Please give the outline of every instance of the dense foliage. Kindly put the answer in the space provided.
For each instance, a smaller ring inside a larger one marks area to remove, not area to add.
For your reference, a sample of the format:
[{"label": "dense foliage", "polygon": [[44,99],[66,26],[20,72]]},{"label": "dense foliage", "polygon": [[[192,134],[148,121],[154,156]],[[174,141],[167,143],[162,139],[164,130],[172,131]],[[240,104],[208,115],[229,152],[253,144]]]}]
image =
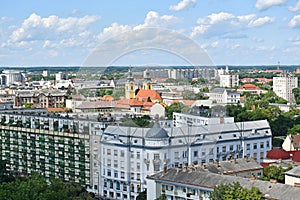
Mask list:
[{"label": "dense foliage", "polygon": [[292,166],[290,165],[285,169],[280,166],[279,167],[275,166],[268,166],[264,168],[264,177],[263,175],[262,180],[266,180],[268,181],[272,179],[275,180],[280,183],[284,183],[285,182],[284,177],[285,179],[285,172],[291,170],[292,168]]},{"label": "dense foliage", "polygon": [[172,119],[173,117],[173,112],[177,112],[182,113],[180,112],[185,112],[189,111],[189,108],[182,103],[180,102],[176,103],[174,103],[169,106],[166,107],[165,110],[166,115],[168,119]]},{"label": "dense foliage", "polygon": [[36,174],[32,176],[27,178],[18,178],[14,181],[10,182],[4,182],[0,184],[0,195],[1,199],[6,200],[54,200],[52,199],[59,200],[93,200],[92,196],[84,189],[81,186],[74,183],[65,183],[58,179],[51,180],[50,184],[46,182],[42,176]]},{"label": "dense foliage", "polygon": [[262,196],[262,194],[258,188],[254,187],[253,186],[250,190],[241,186],[240,183],[236,182],[237,183],[229,184],[221,184],[214,188],[214,191],[211,193],[210,198],[212,200],[260,200]]}]

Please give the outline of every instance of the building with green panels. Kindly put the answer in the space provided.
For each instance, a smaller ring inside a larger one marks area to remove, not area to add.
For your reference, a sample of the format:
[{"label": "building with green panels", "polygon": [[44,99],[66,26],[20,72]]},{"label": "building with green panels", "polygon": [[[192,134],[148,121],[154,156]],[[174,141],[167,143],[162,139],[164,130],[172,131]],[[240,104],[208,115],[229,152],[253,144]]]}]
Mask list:
[{"label": "building with green panels", "polygon": [[57,178],[67,181],[73,181],[87,188],[91,185],[90,168],[90,133],[91,121],[83,121],[61,117],[52,117],[45,113],[7,113],[2,112],[0,115],[0,159],[7,161],[7,168],[14,172],[23,175],[29,175],[35,171],[45,176],[46,179]]}]

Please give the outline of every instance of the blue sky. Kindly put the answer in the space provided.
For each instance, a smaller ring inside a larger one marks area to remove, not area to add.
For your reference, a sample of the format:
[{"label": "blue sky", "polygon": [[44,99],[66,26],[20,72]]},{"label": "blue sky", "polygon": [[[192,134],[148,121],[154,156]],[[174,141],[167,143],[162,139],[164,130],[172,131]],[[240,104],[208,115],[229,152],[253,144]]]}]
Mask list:
[{"label": "blue sky", "polygon": [[[171,35],[176,37],[180,34],[185,37],[187,41],[191,40],[207,53],[212,62],[217,65],[276,65],[279,60],[281,64],[291,64],[296,65],[300,64],[300,0],[249,0],[245,1],[237,0],[171,0],[165,1],[151,0],[109,1],[91,0],[87,1],[79,0],[50,1],[42,0],[13,0],[1,2],[0,10],[0,66],[78,66],[83,65],[96,48],[102,45],[105,40],[107,44],[112,44],[109,49],[104,48],[107,52],[97,55],[101,66],[101,60],[107,53],[119,48],[133,45],[131,37],[135,37],[139,34],[125,34],[131,31],[139,30],[150,27],[177,33]],[[182,40],[174,51],[174,45],[178,40],[165,33],[157,32],[156,37],[151,37],[140,34],[137,39],[147,41],[142,45],[135,42],[136,49],[143,47],[140,51],[125,52],[109,63],[113,65],[178,65],[190,63],[173,53],[192,52],[193,48],[183,45]],[[159,40],[159,48],[164,45],[166,51],[152,50],[145,49],[145,44],[155,46],[157,37]],[[118,43],[109,40],[114,37],[120,35]]]}]

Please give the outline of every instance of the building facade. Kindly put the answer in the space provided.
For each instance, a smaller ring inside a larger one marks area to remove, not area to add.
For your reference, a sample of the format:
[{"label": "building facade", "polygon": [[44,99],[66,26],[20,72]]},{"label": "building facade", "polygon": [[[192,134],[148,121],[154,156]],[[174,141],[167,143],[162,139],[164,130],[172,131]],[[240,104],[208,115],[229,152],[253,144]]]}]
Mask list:
[{"label": "building facade", "polygon": [[0,112],[1,125],[0,130],[0,141],[1,159],[7,161],[7,167],[12,171],[27,175],[37,171],[48,179],[52,177],[60,178],[66,181],[74,181],[101,196],[114,199],[132,199],[149,186],[146,177],[159,172],[166,168],[179,167],[183,165],[193,165],[215,161],[222,161],[231,158],[251,157],[258,161],[266,157],[267,152],[271,149],[272,136],[270,126],[266,120],[237,123],[229,123],[198,126],[167,127],[162,129],[157,121],[152,128],[112,126],[105,127],[102,122],[83,120],[53,116],[43,111],[36,113],[24,109],[22,110],[4,111]]},{"label": "building facade", "polygon": [[273,90],[276,94],[278,96],[288,101],[289,102],[294,102],[295,100],[294,95],[292,91],[293,89],[298,87],[298,77],[295,77],[293,73],[282,73],[281,75],[277,77],[273,77]]},{"label": "building facade", "polygon": [[209,92],[209,99],[213,101],[213,103],[220,104],[236,104],[240,103],[240,95],[237,91],[233,89],[223,88],[215,88]]},{"label": "building facade", "polygon": [[248,122],[206,125],[195,127],[179,127],[161,128],[157,123],[151,128],[108,126],[103,133],[93,142],[94,146],[90,149],[95,149],[94,155],[91,155],[92,165],[92,172],[94,176],[94,188],[99,188],[100,195],[108,198],[125,199],[132,199],[136,197],[138,193],[148,187],[146,177],[157,172],[161,171],[165,168],[178,167],[182,165],[186,165],[190,166],[194,164],[211,162],[217,160],[222,161],[231,158],[251,157],[258,161],[264,158],[271,148],[272,134],[267,120]]},{"label": "building facade", "polygon": [[220,87],[226,87],[231,88],[239,85],[239,75],[237,74],[221,74],[220,76],[219,74],[220,82]]},{"label": "building facade", "polygon": [[6,161],[6,166],[10,171],[17,172],[24,175],[29,175],[35,172],[42,174],[48,180],[51,178],[59,178],[65,181],[75,182],[87,188],[91,185],[90,168],[89,123],[85,121],[79,121],[66,118],[49,117],[40,113],[35,116],[31,113],[24,114],[16,114],[1,112],[0,115],[1,122],[0,129],[0,159]]},{"label": "building facade", "polygon": [[65,107],[67,95],[66,92],[57,90],[50,91],[48,90],[41,90],[37,91],[16,91],[15,96],[15,107],[22,107],[27,104],[30,103],[35,107],[42,108],[50,108]]}]

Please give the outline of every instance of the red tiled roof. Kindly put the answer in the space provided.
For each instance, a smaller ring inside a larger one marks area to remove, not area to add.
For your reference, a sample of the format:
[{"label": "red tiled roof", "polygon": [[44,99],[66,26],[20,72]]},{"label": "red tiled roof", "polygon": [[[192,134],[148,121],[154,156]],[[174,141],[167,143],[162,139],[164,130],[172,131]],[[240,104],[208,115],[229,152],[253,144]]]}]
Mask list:
[{"label": "red tiled roof", "polygon": [[112,96],[108,95],[104,95],[101,99],[101,100],[106,101],[113,101],[114,99]]},{"label": "red tiled roof", "polygon": [[140,89],[137,94],[135,98],[142,101],[146,101],[148,98],[149,96],[151,100],[151,101],[155,101],[160,100],[158,101],[162,100],[162,99],[159,93],[155,90],[144,90]]},{"label": "red tiled roof", "polygon": [[66,110],[66,108],[47,108],[47,111],[50,112],[65,112]]},{"label": "red tiled roof", "polygon": [[300,162],[300,151],[295,151],[291,154],[293,154],[292,159],[294,162]]},{"label": "red tiled roof", "polygon": [[283,149],[274,149],[270,150],[267,154],[267,158],[272,159],[289,159],[290,157],[290,153],[289,153]]},{"label": "red tiled roof", "polygon": [[261,89],[257,86],[253,84],[245,84],[241,86],[240,85],[240,89],[249,90],[259,90]]}]

